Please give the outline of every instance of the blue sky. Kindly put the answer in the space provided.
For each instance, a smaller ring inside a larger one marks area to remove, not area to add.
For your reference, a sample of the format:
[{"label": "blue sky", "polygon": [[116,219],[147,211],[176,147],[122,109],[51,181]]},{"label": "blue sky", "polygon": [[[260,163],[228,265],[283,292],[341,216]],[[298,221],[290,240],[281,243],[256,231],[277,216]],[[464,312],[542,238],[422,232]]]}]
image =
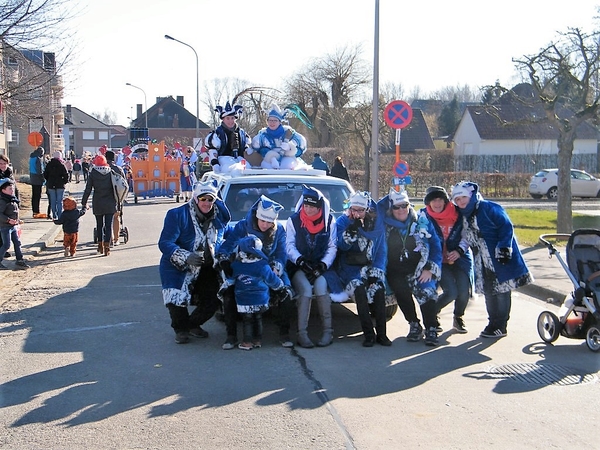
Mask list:
[{"label": "blue sky", "polygon": [[[258,85],[280,88],[281,80],[299,70],[313,58],[321,57],[345,46],[362,45],[364,58],[372,66],[374,42],[375,0],[304,0],[299,2],[264,0],[176,0],[156,2],[137,0],[89,0],[83,12],[71,25],[77,30],[77,53],[64,77],[66,89],[63,104],[71,104],[89,113],[114,111],[120,124],[127,125],[137,103],[144,103],[143,92],[125,85],[128,81],[146,91],[148,106],[154,105],[156,97],[184,95],[186,109],[196,112],[196,59],[191,49],[163,37],[168,34],[191,45],[199,54],[200,95],[204,83],[216,78],[237,77]],[[468,85],[476,87],[500,81],[505,86],[518,81],[511,58],[533,53],[557,37],[555,33],[574,26],[592,31],[597,2],[590,0],[567,2],[555,0],[506,0],[502,2],[424,0],[420,1],[380,0],[379,67],[380,84],[389,81],[402,84],[406,93],[418,86],[423,94],[432,92],[445,86]],[[201,102],[200,117],[207,117]]]}]

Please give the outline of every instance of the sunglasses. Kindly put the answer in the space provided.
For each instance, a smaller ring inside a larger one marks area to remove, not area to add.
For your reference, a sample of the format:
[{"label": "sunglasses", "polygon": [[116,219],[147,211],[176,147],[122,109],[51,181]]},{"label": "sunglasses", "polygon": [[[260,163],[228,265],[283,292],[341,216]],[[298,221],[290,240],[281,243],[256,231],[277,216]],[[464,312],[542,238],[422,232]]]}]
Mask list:
[{"label": "sunglasses", "polygon": [[215,200],[213,197],[200,197],[199,196],[198,201],[203,202],[208,202],[212,203],[216,201]]},{"label": "sunglasses", "polygon": [[392,208],[394,210],[407,209],[409,206],[409,204],[400,204],[398,205],[393,205]]}]

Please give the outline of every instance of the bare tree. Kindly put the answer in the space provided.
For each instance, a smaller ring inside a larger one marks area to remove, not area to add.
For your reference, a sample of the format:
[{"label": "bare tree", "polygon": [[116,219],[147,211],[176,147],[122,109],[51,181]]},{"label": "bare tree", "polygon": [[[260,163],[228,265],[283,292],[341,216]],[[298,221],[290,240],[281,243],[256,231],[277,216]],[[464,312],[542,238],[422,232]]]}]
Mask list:
[{"label": "bare tree", "polygon": [[537,54],[525,56],[514,60],[518,68],[527,74],[535,94],[535,101],[540,102],[545,112],[546,119],[558,132],[558,189],[559,193],[557,207],[557,233],[568,233],[572,232],[572,210],[570,172],[572,157],[578,126],[589,120],[599,120],[600,116],[599,92],[595,87],[595,80],[600,67],[599,40],[600,32],[586,33],[577,28],[569,28],[567,32],[560,33],[558,40],[541,49]]},{"label": "bare tree", "polygon": [[94,112],[90,113],[91,116],[108,125],[112,125],[116,124],[117,115],[116,112],[110,110],[106,108],[103,113],[98,112]]},{"label": "bare tree", "polygon": [[455,86],[445,86],[433,92],[430,96],[431,99],[449,102],[455,99],[460,103],[475,103],[480,101],[481,97],[481,93],[479,88],[474,88],[465,84],[462,86],[459,85]]}]

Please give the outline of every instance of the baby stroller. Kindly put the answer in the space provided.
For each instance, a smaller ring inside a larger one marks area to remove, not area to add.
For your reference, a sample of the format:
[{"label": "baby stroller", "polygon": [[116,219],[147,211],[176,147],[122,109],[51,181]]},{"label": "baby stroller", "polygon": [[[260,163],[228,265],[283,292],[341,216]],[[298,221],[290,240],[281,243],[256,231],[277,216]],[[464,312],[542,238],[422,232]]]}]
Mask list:
[{"label": "baby stroller", "polygon": [[[547,311],[542,312],[538,318],[537,325],[539,335],[544,342],[552,343],[561,335],[568,338],[577,339],[585,339],[589,349],[595,352],[600,351],[600,230],[592,229],[580,229],[570,234],[553,234],[541,235],[539,239],[549,250],[550,258],[554,254],[574,285],[574,290],[561,306],[558,318],[554,313]],[[566,264],[557,250],[547,239],[567,238],[566,255]]]}]

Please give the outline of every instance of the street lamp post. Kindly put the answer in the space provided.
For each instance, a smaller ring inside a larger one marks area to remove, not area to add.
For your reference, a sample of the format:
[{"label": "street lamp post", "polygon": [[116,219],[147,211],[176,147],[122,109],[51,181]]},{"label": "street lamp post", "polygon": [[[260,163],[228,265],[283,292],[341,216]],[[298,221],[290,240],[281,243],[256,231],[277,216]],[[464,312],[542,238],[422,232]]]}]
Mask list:
[{"label": "street lamp post", "polygon": [[196,93],[197,97],[196,112],[196,138],[200,138],[199,129],[199,66],[198,55],[196,51],[192,46],[169,35],[164,35],[165,39],[172,40],[188,47],[194,52],[196,60]]},{"label": "street lamp post", "polygon": [[143,92],[144,96],[145,119],[145,126],[147,130],[148,128],[148,116],[147,103],[147,99],[145,91],[141,88],[132,84],[127,82],[126,85],[137,89]]}]

